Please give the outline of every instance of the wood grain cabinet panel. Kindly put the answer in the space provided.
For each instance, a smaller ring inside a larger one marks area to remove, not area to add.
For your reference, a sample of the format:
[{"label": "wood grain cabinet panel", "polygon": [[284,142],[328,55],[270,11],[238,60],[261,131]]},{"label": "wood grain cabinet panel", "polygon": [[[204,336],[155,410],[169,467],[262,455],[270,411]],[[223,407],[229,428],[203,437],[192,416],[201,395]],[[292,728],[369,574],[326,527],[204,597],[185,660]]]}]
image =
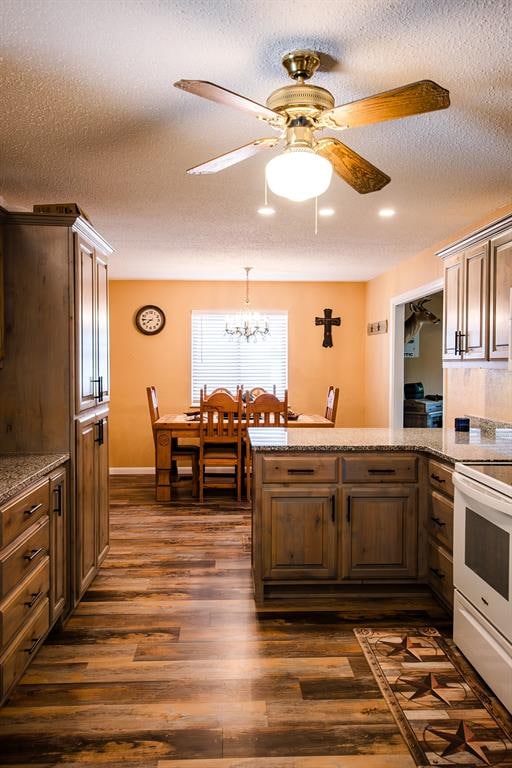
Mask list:
[{"label": "wood grain cabinet panel", "polygon": [[5,597],[8,593],[12,589],[49,554],[49,522],[47,516],[36,523],[10,545],[0,552],[0,597]]},{"label": "wood grain cabinet panel", "polygon": [[453,477],[453,467],[441,463],[441,462],[430,459],[428,462],[428,474],[430,486],[435,489],[452,498],[454,494]]},{"label": "wood grain cabinet panel", "polygon": [[68,517],[67,474],[66,469],[64,467],[50,476],[50,508],[49,512],[50,526],[51,581],[50,598],[50,624],[53,625],[58,617],[64,613],[67,604],[68,594],[68,535],[69,521]]},{"label": "wood grain cabinet panel", "polygon": [[304,456],[294,456],[282,457],[264,456],[262,460],[263,478],[263,483],[329,483],[336,482],[338,478],[338,459],[334,456],[320,456],[311,454]]},{"label": "wood grain cabinet panel", "polygon": [[488,243],[484,242],[466,251],[464,255],[464,284],[462,333],[460,344],[460,355],[463,360],[486,360],[488,348],[487,341],[488,303],[488,269],[489,265],[488,254]]},{"label": "wood grain cabinet panel", "polygon": [[453,559],[446,549],[429,540],[429,551],[428,555],[429,573],[429,583],[434,592],[449,606],[453,608]]},{"label": "wood grain cabinet panel", "polygon": [[49,496],[48,480],[46,478],[38,484],[0,509],[0,546],[6,546],[37,521],[48,514]]},{"label": "wood grain cabinet panel", "polygon": [[380,487],[362,485],[343,489],[343,575],[350,579],[390,579],[415,578],[417,574],[417,488],[403,485]]},{"label": "wood grain cabinet panel", "polygon": [[389,452],[384,452],[379,454],[351,456],[343,456],[342,461],[342,472],[343,482],[356,483],[354,482],[377,483],[417,482],[418,457],[414,455],[396,456]]},{"label": "wood grain cabinet panel", "polygon": [[430,506],[427,524],[428,532],[431,537],[435,539],[447,549],[451,551],[453,546],[453,502],[449,499],[436,491],[432,491],[430,495]]},{"label": "wood grain cabinet panel", "polygon": [[512,229],[500,236],[491,240],[490,259],[490,289],[489,312],[489,359],[504,360],[508,359],[509,351],[509,334],[511,305],[512,275]]},{"label": "wood grain cabinet panel", "polygon": [[458,334],[462,328],[463,268],[463,254],[455,254],[445,260],[444,267],[443,321],[443,350],[442,357],[444,361],[458,360]]},{"label": "wood grain cabinet panel", "polygon": [[336,488],[327,487],[285,488],[264,489],[262,498],[263,557],[263,578],[280,580],[321,579],[330,579],[337,575],[337,523]]},{"label": "wood grain cabinet panel", "polygon": [[7,598],[0,603],[0,648],[2,651],[47,595],[50,584],[50,559],[46,556],[33,571],[11,592]]},{"label": "wood grain cabinet panel", "polygon": [[22,674],[34,656],[49,631],[49,602],[46,598],[26,625],[23,630],[8,647],[0,658],[0,697],[4,699]]}]

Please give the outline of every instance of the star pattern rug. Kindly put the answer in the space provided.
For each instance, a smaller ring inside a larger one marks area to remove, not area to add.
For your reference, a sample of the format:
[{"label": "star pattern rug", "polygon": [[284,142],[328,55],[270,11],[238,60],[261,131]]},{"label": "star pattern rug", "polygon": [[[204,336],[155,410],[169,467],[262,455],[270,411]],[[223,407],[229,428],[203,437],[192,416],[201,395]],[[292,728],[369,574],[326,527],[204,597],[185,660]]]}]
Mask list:
[{"label": "star pattern rug", "polygon": [[512,768],[512,720],[506,710],[488,690],[461,654],[433,628],[363,628],[354,631],[379,686],[393,714],[417,765],[422,767],[445,766]]}]

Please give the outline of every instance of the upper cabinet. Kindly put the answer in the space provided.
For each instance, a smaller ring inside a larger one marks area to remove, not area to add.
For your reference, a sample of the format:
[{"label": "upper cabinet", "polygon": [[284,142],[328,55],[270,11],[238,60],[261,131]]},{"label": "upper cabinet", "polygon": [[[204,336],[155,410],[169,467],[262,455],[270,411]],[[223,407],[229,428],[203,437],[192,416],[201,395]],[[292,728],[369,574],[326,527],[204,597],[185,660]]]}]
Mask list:
[{"label": "upper cabinet", "polygon": [[107,261],[105,254],[96,247],[87,239],[82,236],[75,234],[76,323],[76,410],[80,412],[98,404],[109,400],[109,360],[108,337],[108,294]]},{"label": "upper cabinet", "polygon": [[447,362],[474,361],[491,365],[496,361],[507,361],[509,352],[510,293],[512,287],[512,217],[508,217],[451,246],[438,254],[444,261],[443,361]]}]

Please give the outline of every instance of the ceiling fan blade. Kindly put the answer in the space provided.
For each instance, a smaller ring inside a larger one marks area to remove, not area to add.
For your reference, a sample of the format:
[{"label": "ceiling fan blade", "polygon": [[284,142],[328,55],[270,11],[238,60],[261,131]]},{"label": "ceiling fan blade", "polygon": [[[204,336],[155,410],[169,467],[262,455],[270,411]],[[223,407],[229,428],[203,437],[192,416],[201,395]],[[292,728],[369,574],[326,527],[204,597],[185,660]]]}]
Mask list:
[{"label": "ceiling fan blade", "polygon": [[253,115],[260,119],[264,120],[274,127],[279,128],[283,127],[286,121],[283,116],[265,106],[208,81],[196,80],[180,80],[174,83],[175,87],[221,104],[233,107]]},{"label": "ceiling fan blade", "polygon": [[214,158],[206,162],[187,170],[188,174],[195,175],[215,173],[240,162],[256,154],[262,150],[273,148],[281,139],[277,137],[275,138],[266,138],[258,139],[248,144]]},{"label": "ceiling fan blade", "polygon": [[360,194],[364,194],[379,190],[392,180],[385,174],[351,149],[336,139],[332,138],[326,138],[318,141],[315,151],[330,161],[337,174]]},{"label": "ceiling fan blade", "polygon": [[450,105],[449,92],[431,80],[423,80],[343,105],[337,106],[330,110],[323,112],[319,120],[320,126],[338,129],[350,128],[413,115],[446,108]]}]

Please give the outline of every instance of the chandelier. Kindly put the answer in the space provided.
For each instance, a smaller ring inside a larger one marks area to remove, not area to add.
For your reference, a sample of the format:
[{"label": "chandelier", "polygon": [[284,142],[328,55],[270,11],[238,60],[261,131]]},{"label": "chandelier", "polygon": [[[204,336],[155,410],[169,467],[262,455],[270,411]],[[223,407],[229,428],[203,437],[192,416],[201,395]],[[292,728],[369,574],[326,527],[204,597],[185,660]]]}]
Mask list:
[{"label": "chandelier", "polygon": [[236,315],[226,317],[225,332],[228,335],[238,339],[245,338],[248,342],[251,338],[255,342],[258,337],[265,338],[270,332],[267,318],[263,317],[258,313],[254,312],[249,309],[249,273],[252,267],[245,267],[246,275],[246,294],[244,306]]}]

